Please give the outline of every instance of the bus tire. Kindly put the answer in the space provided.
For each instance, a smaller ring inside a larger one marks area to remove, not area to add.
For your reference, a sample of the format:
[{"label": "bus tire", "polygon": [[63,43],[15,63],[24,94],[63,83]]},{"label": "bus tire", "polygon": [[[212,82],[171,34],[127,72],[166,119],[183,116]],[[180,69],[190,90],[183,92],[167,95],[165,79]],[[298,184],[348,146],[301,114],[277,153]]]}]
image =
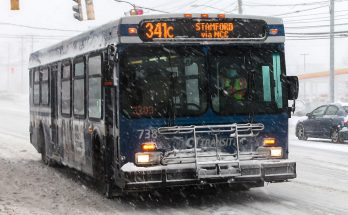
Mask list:
[{"label": "bus tire", "polygon": [[93,175],[96,181],[97,186],[105,196],[110,200],[113,196],[112,189],[112,185],[111,181],[107,180],[106,171],[105,147],[100,139],[98,135],[94,135],[92,142],[93,146]]},{"label": "bus tire", "polygon": [[40,146],[41,158],[42,162],[46,165],[48,165],[48,160],[46,151],[46,147],[44,134],[42,125],[40,125],[37,137],[38,145]]}]

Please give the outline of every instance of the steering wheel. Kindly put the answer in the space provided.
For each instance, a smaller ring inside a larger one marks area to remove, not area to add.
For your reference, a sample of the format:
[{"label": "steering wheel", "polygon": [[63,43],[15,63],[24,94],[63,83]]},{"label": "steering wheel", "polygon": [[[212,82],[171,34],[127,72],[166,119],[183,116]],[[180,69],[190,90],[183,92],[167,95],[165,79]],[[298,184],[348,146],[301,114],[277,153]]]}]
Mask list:
[{"label": "steering wheel", "polygon": [[[245,96],[247,89],[248,88],[244,88],[244,89],[237,90],[233,92],[232,93],[227,91],[227,90],[224,89],[224,91],[223,89],[224,95],[231,97],[233,97],[235,94],[243,92],[241,93],[245,94],[242,96]],[[228,93],[225,93],[226,92]]]}]

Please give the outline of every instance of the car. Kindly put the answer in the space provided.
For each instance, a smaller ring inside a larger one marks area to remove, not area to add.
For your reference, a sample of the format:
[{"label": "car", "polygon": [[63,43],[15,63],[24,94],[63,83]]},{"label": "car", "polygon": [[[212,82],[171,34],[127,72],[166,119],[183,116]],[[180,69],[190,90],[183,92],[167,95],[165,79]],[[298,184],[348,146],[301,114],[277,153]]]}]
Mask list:
[{"label": "car", "polygon": [[311,112],[306,114],[306,119],[299,120],[296,125],[296,135],[299,140],[306,140],[309,138],[318,138],[331,139],[333,143],[341,143],[348,139],[348,104],[340,103],[329,104],[320,106],[315,109]]}]

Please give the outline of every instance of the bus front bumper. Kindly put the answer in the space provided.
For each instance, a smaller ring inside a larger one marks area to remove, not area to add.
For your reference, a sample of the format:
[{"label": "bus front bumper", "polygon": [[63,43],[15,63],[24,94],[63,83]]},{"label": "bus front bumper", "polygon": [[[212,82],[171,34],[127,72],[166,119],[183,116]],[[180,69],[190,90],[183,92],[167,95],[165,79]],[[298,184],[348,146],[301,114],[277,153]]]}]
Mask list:
[{"label": "bus front bumper", "polygon": [[121,186],[124,190],[144,190],[176,186],[184,186],[208,184],[235,183],[277,182],[286,181],[286,180],[296,178],[296,162],[285,160],[249,160],[247,161],[239,161],[239,167],[233,167],[229,166],[227,170],[221,170],[216,174],[216,169],[212,168],[207,170],[207,174],[202,177],[202,174],[197,174],[195,163],[189,164],[180,164],[163,166],[139,167],[131,163],[125,164],[121,169],[122,179],[123,182]]}]

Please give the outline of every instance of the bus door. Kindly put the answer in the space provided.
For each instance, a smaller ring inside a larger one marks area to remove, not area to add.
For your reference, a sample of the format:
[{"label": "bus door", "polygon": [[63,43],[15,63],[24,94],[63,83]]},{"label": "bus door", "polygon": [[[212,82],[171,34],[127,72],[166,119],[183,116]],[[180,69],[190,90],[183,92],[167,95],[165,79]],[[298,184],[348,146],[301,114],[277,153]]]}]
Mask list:
[{"label": "bus door", "polygon": [[57,93],[57,81],[58,65],[56,64],[51,66],[50,73],[51,81],[50,85],[51,91],[50,89],[51,95],[50,94],[51,114],[51,141],[53,145],[53,151],[54,153],[58,153],[59,151],[58,138],[58,129],[57,120],[58,112]]},{"label": "bus door", "polygon": [[73,144],[74,164],[75,168],[82,170],[86,165],[86,159],[85,152],[86,152],[85,148],[86,144],[85,137],[87,134],[86,111],[86,99],[85,101],[86,96],[85,77],[85,58],[78,58],[74,61],[73,70],[73,95],[72,110],[73,114],[72,121],[72,140]]}]

